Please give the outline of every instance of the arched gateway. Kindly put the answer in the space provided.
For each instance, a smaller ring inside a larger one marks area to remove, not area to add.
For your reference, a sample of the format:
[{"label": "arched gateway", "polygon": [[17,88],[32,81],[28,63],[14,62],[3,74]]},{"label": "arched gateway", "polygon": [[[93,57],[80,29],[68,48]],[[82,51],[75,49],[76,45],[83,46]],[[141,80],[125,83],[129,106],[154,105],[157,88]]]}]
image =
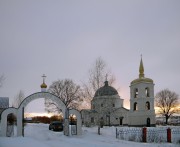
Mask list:
[{"label": "arched gateway", "polygon": [[57,103],[57,107],[62,110],[63,115],[65,120],[64,121],[64,135],[69,135],[69,115],[72,114],[76,114],[77,118],[77,135],[81,135],[82,131],[81,125],[82,123],[81,116],[79,112],[79,111],[73,109],[69,110],[67,108],[63,102],[56,96],[50,93],[41,91],[43,92],[41,92],[35,93],[25,98],[20,105],[19,108],[9,108],[3,111],[1,115],[1,136],[6,136],[7,124],[7,116],[12,113],[17,117],[17,136],[23,136],[23,126],[24,113],[24,109],[28,103],[29,103],[34,100],[41,98],[46,98],[51,99],[51,100],[56,102]]}]

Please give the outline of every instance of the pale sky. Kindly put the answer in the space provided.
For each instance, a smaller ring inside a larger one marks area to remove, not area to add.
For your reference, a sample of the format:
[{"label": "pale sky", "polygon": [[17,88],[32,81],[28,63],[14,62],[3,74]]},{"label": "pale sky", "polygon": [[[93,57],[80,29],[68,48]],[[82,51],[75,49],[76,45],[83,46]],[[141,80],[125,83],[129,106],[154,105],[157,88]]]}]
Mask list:
[{"label": "pale sky", "polygon": [[[6,78],[3,86],[0,90],[0,97],[6,96],[10,98],[10,104],[19,90],[23,90],[26,96],[39,92],[42,81],[41,75],[46,73],[47,77],[46,82],[48,86],[54,81],[59,79],[70,78],[80,85],[82,81],[87,81],[88,70],[92,67],[92,65],[98,57],[102,57],[106,62],[108,66],[117,79],[117,85],[120,87],[119,94],[125,101],[127,108],[129,104],[129,90],[130,82],[138,77],[138,71],[141,53],[143,56],[143,60],[145,71],[145,76],[154,80],[155,86],[155,94],[162,89],[168,88],[180,95],[180,0],[84,0],[7,0],[0,0],[0,75],[4,74]],[[28,109],[37,112],[41,112],[40,103],[37,101]]]}]

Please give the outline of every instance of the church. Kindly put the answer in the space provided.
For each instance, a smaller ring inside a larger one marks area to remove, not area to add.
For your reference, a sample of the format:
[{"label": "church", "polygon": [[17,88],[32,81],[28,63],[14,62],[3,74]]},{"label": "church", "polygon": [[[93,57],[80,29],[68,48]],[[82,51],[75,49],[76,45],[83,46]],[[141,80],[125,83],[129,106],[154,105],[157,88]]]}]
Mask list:
[{"label": "church", "polygon": [[108,81],[105,81],[104,86],[100,88],[96,91],[94,96],[91,102],[91,109],[83,109],[81,112],[83,124],[86,126],[102,125],[111,126],[126,126],[141,127],[148,126],[146,127],[151,127],[155,126],[155,119],[154,98],[154,83],[152,79],[148,78],[145,77],[144,72],[144,68],[142,59],[142,57],[140,61],[139,72],[139,77],[131,82],[130,85],[130,110],[124,108],[123,101],[124,101],[119,95],[116,89],[110,86],[109,87]]}]

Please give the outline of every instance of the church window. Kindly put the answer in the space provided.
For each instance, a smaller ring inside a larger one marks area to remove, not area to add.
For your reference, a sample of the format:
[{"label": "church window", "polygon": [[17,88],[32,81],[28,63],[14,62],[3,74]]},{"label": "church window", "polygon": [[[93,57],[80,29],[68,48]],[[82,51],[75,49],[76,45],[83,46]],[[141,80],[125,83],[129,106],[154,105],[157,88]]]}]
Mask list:
[{"label": "church window", "polygon": [[138,91],[137,87],[134,91],[134,98],[137,98],[138,96]]},{"label": "church window", "polygon": [[150,110],[150,103],[148,102],[146,102],[146,110]]},{"label": "church window", "polygon": [[115,104],[113,104],[113,107],[115,107]]},{"label": "church window", "polygon": [[134,105],[134,111],[138,110],[137,109],[137,102],[135,102]]},{"label": "church window", "polygon": [[103,107],[103,104],[101,104],[101,107]]},{"label": "church window", "polygon": [[147,88],[149,87],[145,88],[145,91],[146,97],[150,97],[149,92],[149,88]]},{"label": "church window", "polygon": [[150,125],[150,118],[147,118],[147,127],[150,127],[151,123]]},{"label": "church window", "polygon": [[91,123],[94,123],[94,117],[91,117]]}]

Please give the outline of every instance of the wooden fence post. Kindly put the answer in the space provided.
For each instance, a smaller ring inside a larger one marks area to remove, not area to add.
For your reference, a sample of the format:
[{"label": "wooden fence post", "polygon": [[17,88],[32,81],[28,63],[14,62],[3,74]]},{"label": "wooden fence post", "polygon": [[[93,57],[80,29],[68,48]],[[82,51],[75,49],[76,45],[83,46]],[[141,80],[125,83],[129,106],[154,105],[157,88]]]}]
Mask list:
[{"label": "wooden fence post", "polygon": [[118,132],[116,127],[116,138],[118,138],[118,136],[117,132]]},{"label": "wooden fence post", "polygon": [[98,126],[98,133],[100,136],[100,126]]},{"label": "wooden fence post", "polygon": [[169,127],[167,130],[167,142],[171,143],[171,129]]},{"label": "wooden fence post", "polygon": [[147,128],[146,127],[142,129],[143,136],[142,140],[143,138],[143,142],[147,142]]}]

